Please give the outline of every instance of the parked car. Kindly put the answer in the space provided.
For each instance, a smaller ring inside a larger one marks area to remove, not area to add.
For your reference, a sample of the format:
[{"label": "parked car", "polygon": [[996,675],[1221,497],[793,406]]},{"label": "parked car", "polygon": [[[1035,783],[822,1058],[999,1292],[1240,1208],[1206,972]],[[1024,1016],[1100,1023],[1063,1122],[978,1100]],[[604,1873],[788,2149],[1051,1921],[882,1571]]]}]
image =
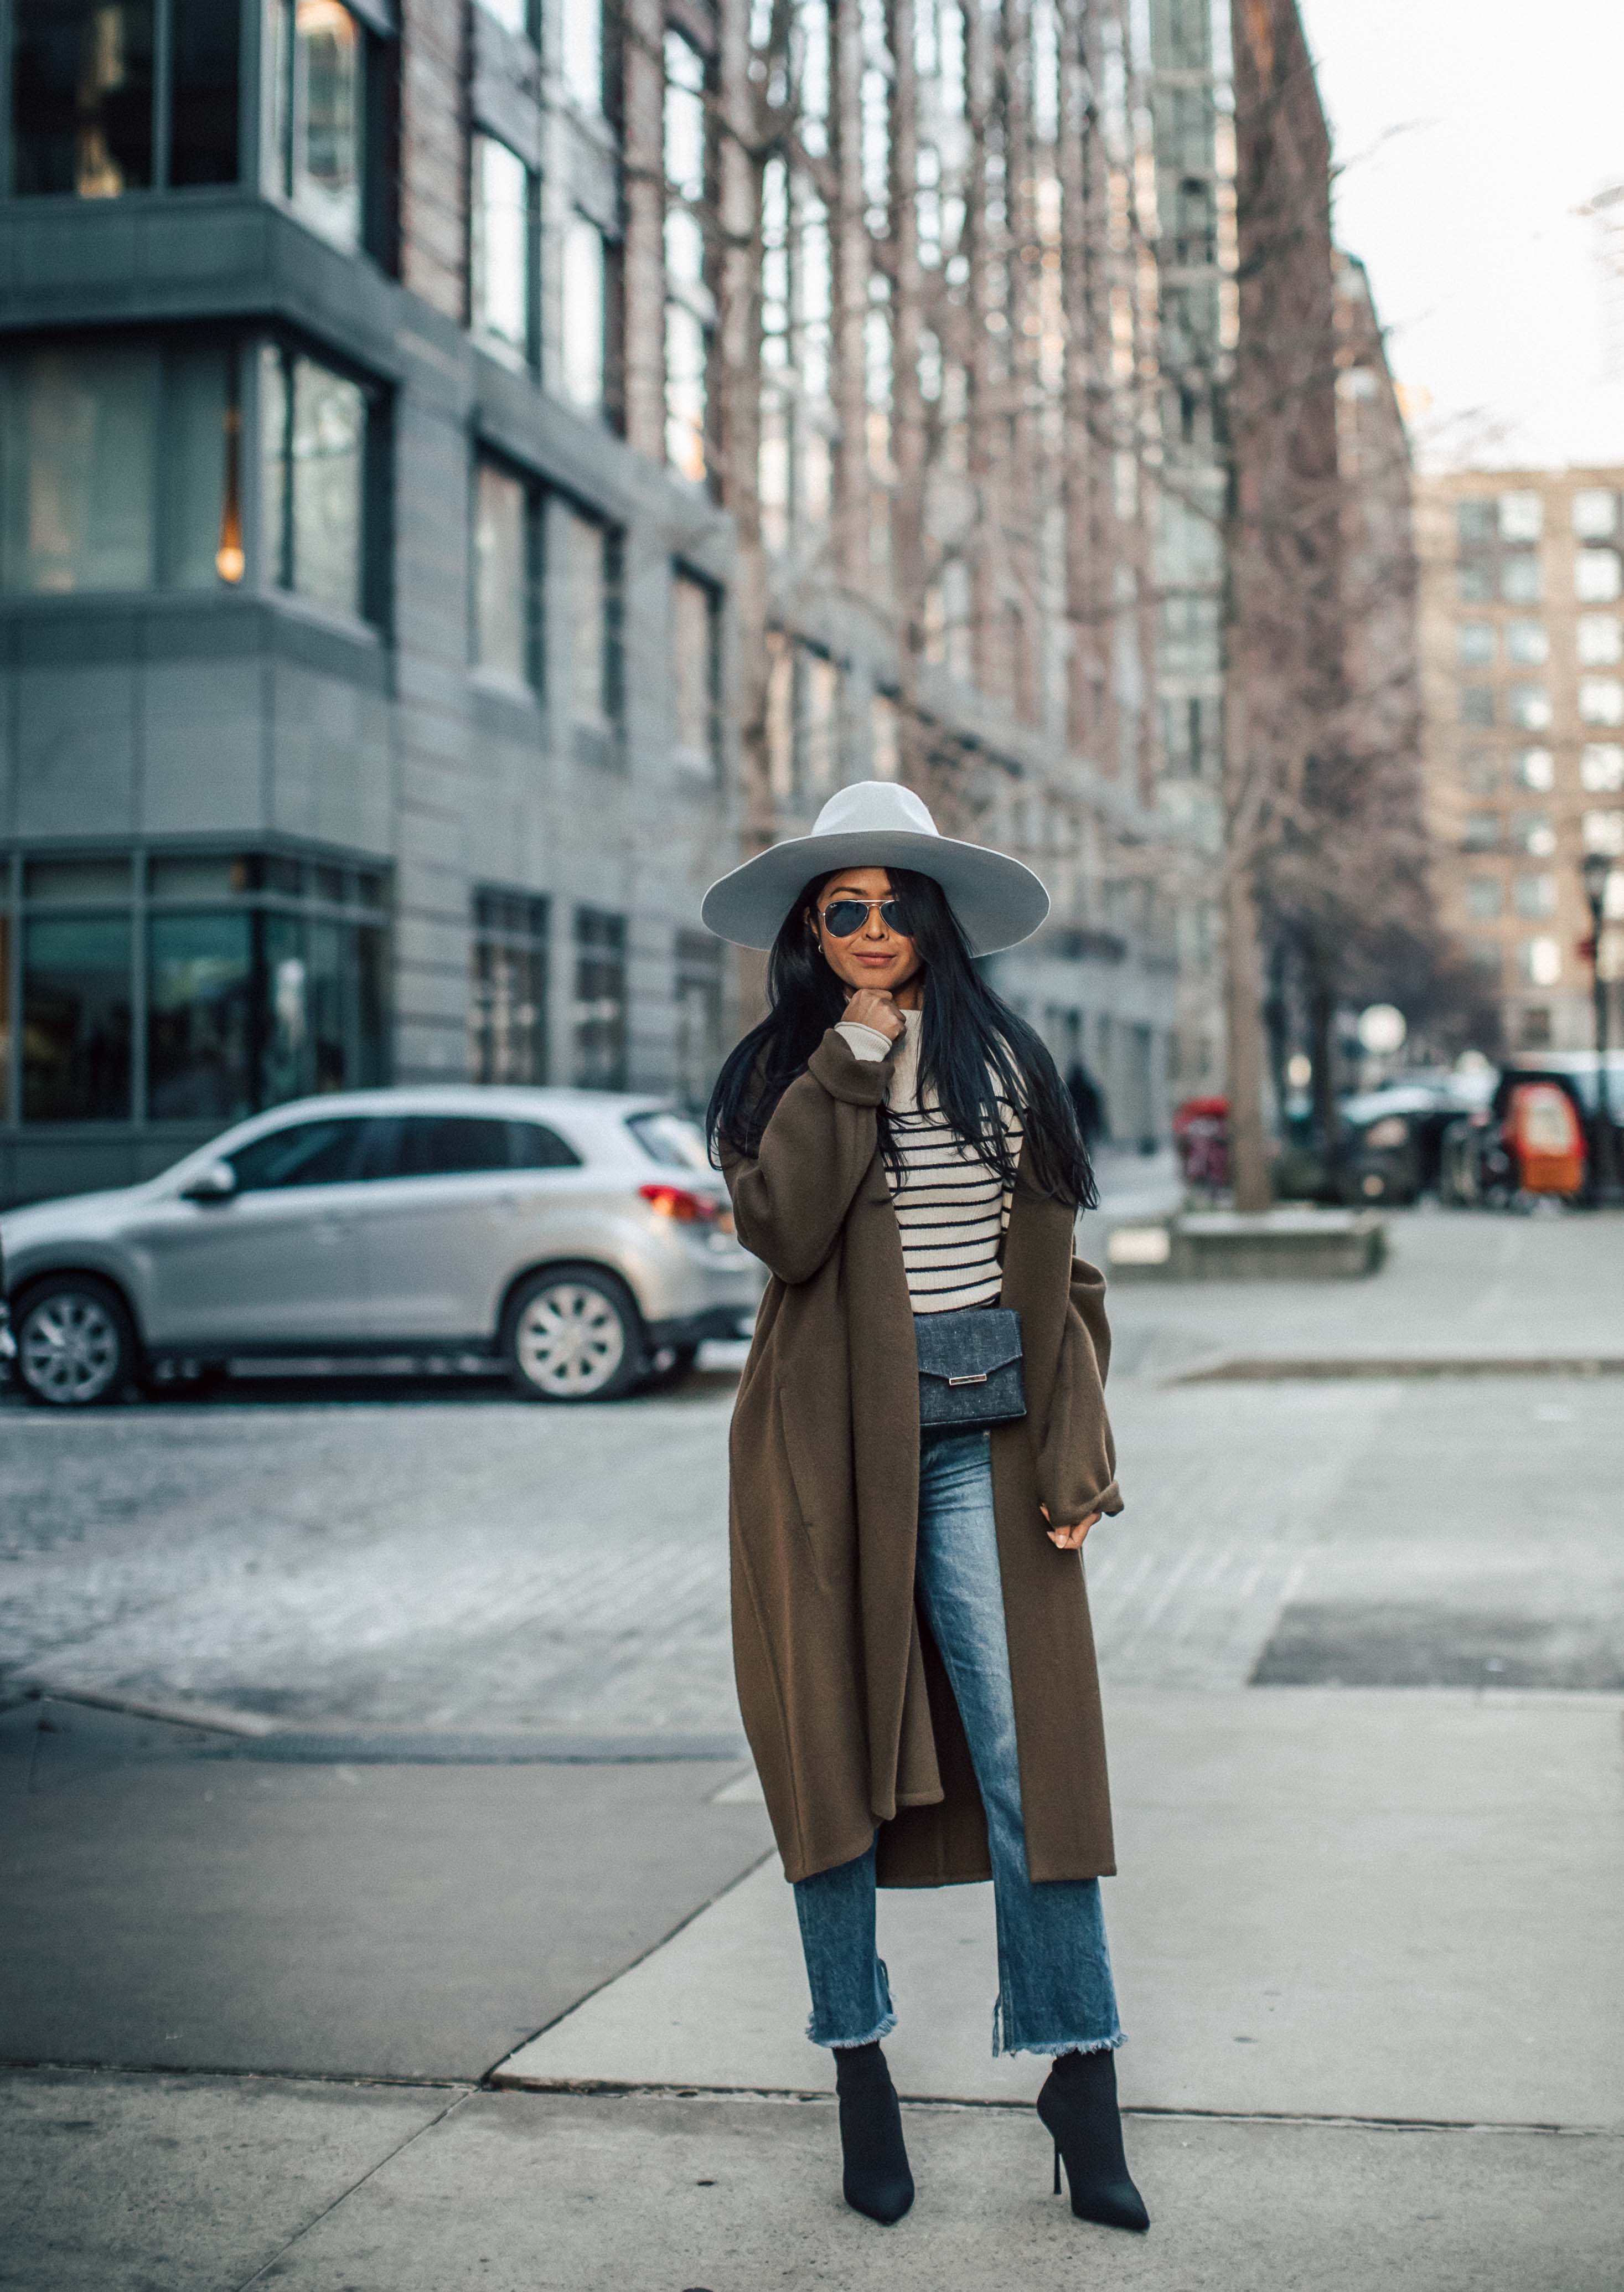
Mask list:
[{"label": "parked car", "polygon": [[[1525,1207],[1540,1195],[1577,1201],[1585,1196],[1598,1111],[1597,1064],[1595,1053],[1548,1053],[1506,1068],[1499,1076],[1489,1104],[1451,1126],[1445,1138],[1440,1198],[1451,1207]],[[1624,1054],[1609,1054],[1609,1102],[1615,1126],[1616,1153],[1624,1162]]]},{"label": "parked car", "polygon": [[725,1188],[695,1123],[655,1097],[475,1085],[363,1092],[296,1102],[239,1124],[154,1179],[136,1186],[25,1207],[0,1222],[20,1384],[34,1400],[78,1408],[113,1399],[133,1379],[248,1358],[480,1353],[502,1360],[520,1394],[550,1403],[603,1399],[686,1375],[703,1340],[748,1333],[766,1277],[736,1240]]},{"label": "parked car", "polygon": [[1332,1169],[1306,1098],[1294,1100],[1287,1110],[1275,1185],[1282,1198],[1339,1201],[1355,1205],[1410,1205],[1439,1184],[1443,1138],[1473,1102],[1472,1087],[1457,1077],[1439,1075],[1402,1080],[1341,1099],[1339,1150]]}]

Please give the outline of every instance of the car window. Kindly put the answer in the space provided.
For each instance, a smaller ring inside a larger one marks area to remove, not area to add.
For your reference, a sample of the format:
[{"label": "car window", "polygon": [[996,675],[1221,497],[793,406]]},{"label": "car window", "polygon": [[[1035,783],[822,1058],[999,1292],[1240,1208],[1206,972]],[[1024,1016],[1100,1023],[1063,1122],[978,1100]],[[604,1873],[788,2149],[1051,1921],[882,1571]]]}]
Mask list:
[{"label": "car window", "polygon": [[650,1159],[664,1166],[700,1171],[711,1168],[703,1133],[694,1120],[667,1110],[628,1116],[625,1124]]},{"label": "car window", "polygon": [[364,1137],[373,1126],[363,1119],[334,1118],[307,1120],[263,1134],[234,1151],[228,1158],[234,1172],[238,1193],[346,1182],[358,1172]]},{"label": "car window", "polygon": [[396,1177],[427,1177],[507,1170],[510,1166],[509,1124],[502,1118],[452,1115],[406,1115],[397,1119],[387,1174]]},{"label": "car window", "polygon": [[582,1158],[559,1134],[539,1124],[527,1121],[514,1121],[508,1125],[512,1167],[523,1169],[538,1169],[581,1166]]}]

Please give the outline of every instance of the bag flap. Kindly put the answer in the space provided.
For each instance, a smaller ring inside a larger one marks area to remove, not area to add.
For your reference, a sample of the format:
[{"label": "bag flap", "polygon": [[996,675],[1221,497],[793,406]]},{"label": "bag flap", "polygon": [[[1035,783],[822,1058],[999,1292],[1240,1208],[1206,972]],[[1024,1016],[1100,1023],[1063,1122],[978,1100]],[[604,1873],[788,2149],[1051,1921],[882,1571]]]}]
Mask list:
[{"label": "bag flap", "polygon": [[920,1375],[937,1377],[988,1376],[1023,1360],[1019,1315],[1011,1310],[970,1310],[915,1317],[916,1345]]}]

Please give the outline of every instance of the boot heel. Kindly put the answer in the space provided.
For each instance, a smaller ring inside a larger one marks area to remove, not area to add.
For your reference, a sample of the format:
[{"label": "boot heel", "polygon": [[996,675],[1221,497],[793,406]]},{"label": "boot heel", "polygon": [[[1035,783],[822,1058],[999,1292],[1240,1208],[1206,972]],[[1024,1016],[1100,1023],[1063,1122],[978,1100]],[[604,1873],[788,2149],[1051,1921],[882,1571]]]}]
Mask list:
[{"label": "boot heel", "polygon": [[1054,2154],[1054,2168],[1053,2194],[1058,2196],[1061,2192],[1061,2152],[1057,2143]]}]

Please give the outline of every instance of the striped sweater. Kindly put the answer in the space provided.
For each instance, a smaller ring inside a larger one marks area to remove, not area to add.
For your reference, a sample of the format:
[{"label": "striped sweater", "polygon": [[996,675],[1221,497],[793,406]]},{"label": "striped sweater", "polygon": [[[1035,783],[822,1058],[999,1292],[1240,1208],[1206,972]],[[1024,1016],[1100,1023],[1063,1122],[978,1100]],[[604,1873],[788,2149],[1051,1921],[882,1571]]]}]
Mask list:
[{"label": "striped sweater", "polygon": [[[888,1091],[887,1104],[902,1167],[887,1174],[901,1234],[904,1260],[912,1311],[917,1315],[995,1303],[1002,1284],[998,1247],[1009,1220],[1011,1197],[996,1174],[957,1139],[937,1110],[933,1092],[921,1102],[918,1088],[921,1013],[903,1012],[905,1031]],[[891,1044],[876,1029],[844,1021],[836,1029],[858,1059],[878,1061],[888,1053]],[[1017,1158],[1022,1135],[1018,1116],[1001,1094],[999,1101],[1007,1136]]]}]

